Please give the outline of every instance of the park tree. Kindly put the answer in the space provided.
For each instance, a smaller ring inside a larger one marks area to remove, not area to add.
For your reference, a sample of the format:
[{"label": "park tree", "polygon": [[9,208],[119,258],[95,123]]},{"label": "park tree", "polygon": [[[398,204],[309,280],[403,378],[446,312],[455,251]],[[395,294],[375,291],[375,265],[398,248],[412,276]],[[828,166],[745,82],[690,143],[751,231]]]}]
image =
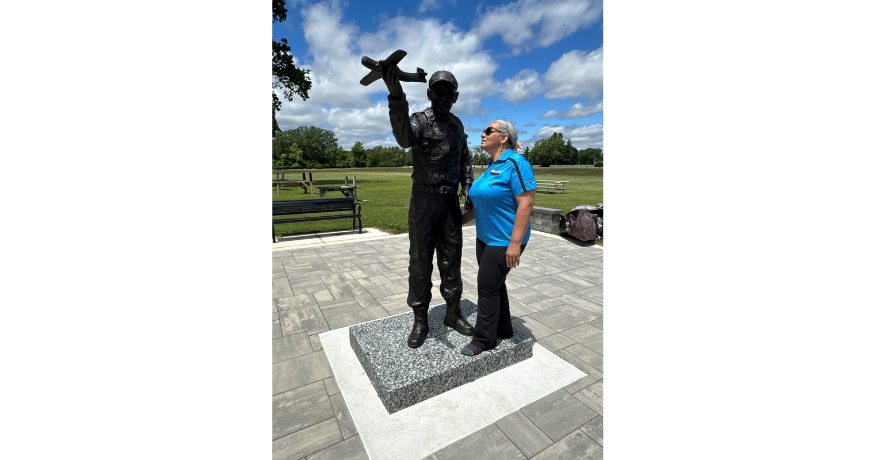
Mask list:
[{"label": "park tree", "polygon": [[559,164],[573,165],[578,164],[579,158],[579,152],[572,144],[570,139],[568,139],[565,146],[563,158],[564,162]]},{"label": "park tree", "polygon": [[377,167],[381,166],[381,162],[383,158],[383,152],[382,154],[383,147],[377,146],[367,151],[367,167]]},{"label": "park tree", "polygon": [[[281,102],[275,91],[279,90],[288,101],[293,101],[294,94],[300,96],[304,100],[308,99],[308,92],[311,87],[311,81],[309,76],[310,70],[299,69],[294,63],[293,57],[290,46],[285,38],[280,38],[280,41],[272,40],[272,133],[273,139],[280,131],[275,116],[281,108]],[[273,0],[273,23],[285,22],[287,13],[285,0]]]},{"label": "park tree", "polygon": [[357,141],[351,149],[352,167],[366,167],[366,151],[361,142]]},{"label": "park tree", "polygon": [[275,144],[273,141],[273,169],[296,169],[305,167],[305,163],[302,157],[302,151],[295,142],[289,145],[284,144]]},{"label": "park tree", "polygon": [[338,161],[339,146],[334,133],[328,130],[312,126],[302,126],[278,134],[273,140],[273,156],[277,145],[280,149],[295,143],[301,150],[305,168],[320,168],[335,167]]}]

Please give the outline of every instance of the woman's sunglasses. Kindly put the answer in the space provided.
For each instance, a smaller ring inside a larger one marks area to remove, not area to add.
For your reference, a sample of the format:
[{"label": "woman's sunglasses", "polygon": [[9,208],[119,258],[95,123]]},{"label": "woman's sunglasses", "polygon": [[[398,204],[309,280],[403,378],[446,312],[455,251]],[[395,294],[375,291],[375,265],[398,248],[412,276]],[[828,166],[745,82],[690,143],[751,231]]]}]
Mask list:
[{"label": "woman's sunglasses", "polygon": [[502,134],[506,134],[505,133],[492,127],[488,127],[484,130],[484,134],[488,136],[492,134],[494,132],[498,132]]}]

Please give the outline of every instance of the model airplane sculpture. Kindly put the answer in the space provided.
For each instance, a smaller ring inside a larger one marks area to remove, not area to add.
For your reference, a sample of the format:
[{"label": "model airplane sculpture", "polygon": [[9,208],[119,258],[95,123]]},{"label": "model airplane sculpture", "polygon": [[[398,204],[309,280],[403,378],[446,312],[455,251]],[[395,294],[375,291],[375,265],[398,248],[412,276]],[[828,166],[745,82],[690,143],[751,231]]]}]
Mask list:
[{"label": "model airplane sculpture", "polygon": [[[398,50],[393,53],[384,61],[376,61],[366,56],[362,56],[362,64],[372,71],[359,81],[362,85],[367,86],[373,82],[382,78],[381,65],[385,62],[393,64],[397,64],[408,54],[402,50]],[[409,73],[399,70],[399,80],[406,82],[417,82],[426,83],[426,72],[422,69],[418,67],[416,73]]]}]

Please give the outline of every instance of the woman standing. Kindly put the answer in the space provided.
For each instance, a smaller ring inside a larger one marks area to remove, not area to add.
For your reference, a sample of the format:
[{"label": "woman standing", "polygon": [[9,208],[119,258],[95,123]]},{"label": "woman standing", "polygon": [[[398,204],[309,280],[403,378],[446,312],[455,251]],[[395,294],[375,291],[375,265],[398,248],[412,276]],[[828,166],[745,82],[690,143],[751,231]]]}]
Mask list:
[{"label": "woman standing", "polygon": [[482,135],[481,148],[491,156],[492,162],[484,173],[472,184],[468,195],[474,207],[463,215],[463,224],[475,219],[477,234],[476,254],[479,266],[477,281],[478,285],[478,313],[472,341],[461,350],[466,356],[474,356],[495,346],[497,339],[509,338],[513,336],[505,279],[511,268],[517,267],[530,235],[529,219],[534,203],[536,184],[530,165],[520,153],[516,130],[510,122],[498,120],[489,124]]}]

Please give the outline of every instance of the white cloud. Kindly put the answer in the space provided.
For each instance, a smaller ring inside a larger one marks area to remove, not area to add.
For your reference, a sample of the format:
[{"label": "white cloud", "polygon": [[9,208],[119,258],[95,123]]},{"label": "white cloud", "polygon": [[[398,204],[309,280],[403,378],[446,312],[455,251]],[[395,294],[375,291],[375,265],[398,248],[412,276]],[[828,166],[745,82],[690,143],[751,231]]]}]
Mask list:
[{"label": "white cloud", "polygon": [[581,103],[577,103],[568,110],[562,111],[550,110],[537,118],[541,119],[547,119],[552,118],[563,119],[584,118],[598,113],[603,112],[603,101],[600,101],[592,107],[585,106]]},{"label": "white cloud", "polygon": [[590,98],[597,98],[603,92],[603,48],[599,48],[590,52],[573,50],[564,54],[556,61],[552,63],[543,77],[547,90],[545,97],[551,99],[562,99],[576,97],[584,95]]},{"label": "white cloud", "polygon": [[557,125],[545,125],[536,132],[532,137],[530,145],[533,145],[533,140],[548,138],[555,132],[560,132],[565,140],[570,139],[573,146],[578,149],[583,149],[593,147],[603,147],[603,125],[599,124],[580,126],[572,124],[564,127]]},{"label": "white cloud", "polygon": [[602,5],[600,0],[521,0],[507,4],[487,9],[473,33],[485,39],[491,36],[500,35],[503,42],[513,48],[514,55],[524,51],[528,52],[535,47],[547,47],[567,36],[579,29],[597,21],[602,15]]},{"label": "white cloud", "polygon": [[427,0],[423,0],[420,4],[418,11],[418,13],[422,14],[428,10],[436,10],[443,6],[444,2],[447,1],[452,5],[456,5],[456,0]]},{"label": "white cloud", "polygon": [[516,104],[532,97],[541,92],[542,86],[539,73],[532,69],[523,69],[512,78],[507,78],[498,91],[502,94],[501,99]]}]

